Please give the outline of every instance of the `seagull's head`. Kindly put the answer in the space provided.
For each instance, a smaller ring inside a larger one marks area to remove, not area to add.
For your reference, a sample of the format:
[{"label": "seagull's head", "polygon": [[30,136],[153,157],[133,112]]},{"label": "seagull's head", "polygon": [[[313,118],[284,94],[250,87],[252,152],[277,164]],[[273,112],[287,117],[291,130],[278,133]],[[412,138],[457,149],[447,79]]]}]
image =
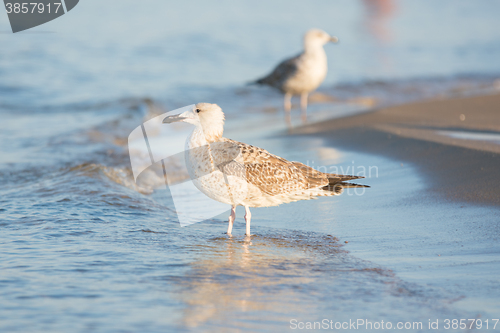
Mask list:
[{"label": "seagull's head", "polygon": [[336,43],[340,40],[337,37],[333,36],[331,36],[327,33],[322,30],[318,29],[312,29],[308,31],[307,31],[305,35],[304,36],[304,45],[306,49],[311,48],[317,47],[321,47],[326,44],[330,42]]},{"label": "seagull's head", "polygon": [[202,130],[205,135],[206,140],[209,142],[214,142],[222,137],[225,117],[221,109],[217,104],[203,103],[198,103],[191,109],[181,114],[169,116],[163,119],[163,123],[184,122],[194,125]]}]

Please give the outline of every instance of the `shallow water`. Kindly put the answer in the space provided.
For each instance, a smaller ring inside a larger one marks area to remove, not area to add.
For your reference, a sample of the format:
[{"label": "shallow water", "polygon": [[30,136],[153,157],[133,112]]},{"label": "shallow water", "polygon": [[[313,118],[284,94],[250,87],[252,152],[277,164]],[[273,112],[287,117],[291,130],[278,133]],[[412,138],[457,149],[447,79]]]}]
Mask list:
[{"label": "shallow water", "polygon": [[[365,170],[371,188],[362,193],[346,192],[341,196],[253,210],[252,241],[244,238],[243,212],[239,209],[232,240],[224,234],[228,212],[185,228],[179,226],[172,202],[161,193],[141,194],[133,181],[124,134],[141,121],[148,106],[118,103],[97,113],[93,110],[80,110],[80,122],[32,142],[30,136],[18,140],[31,149],[23,149],[1,168],[1,285],[2,309],[0,319],[4,331],[90,331],[241,330],[283,330],[290,327],[290,320],[317,321],[326,318],[338,322],[360,318],[374,321],[409,322],[417,321],[425,324],[429,320],[494,315],[499,258],[494,223],[499,212],[490,208],[470,207],[457,214],[455,204],[432,203],[420,198],[426,187],[420,175],[412,166],[374,156],[343,151],[318,138],[283,136],[281,122],[256,132],[240,130],[238,117],[228,121],[227,136],[265,147],[279,155],[330,171],[356,173]],[[461,229],[454,238],[447,235],[451,227]],[[429,219],[438,222],[429,234]],[[484,272],[470,275],[482,265]],[[471,246],[480,236],[482,245]],[[481,275],[481,283],[477,284],[477,274]]]},{"label": "shallow water", "polygon": [[[312,121],[367,111],[371,107],[417,100],[497,91],[500,68],[500,36],[495,11],[498,3],[471,5],[466,2],[396,2],[391,14],[372,19],[361,1],[320,2],[328,11],[304,5],[283,11],[280,1],[261,9],[252,2],[226,3],[217,8],[202,2],[175,4],[160,2],[145,6],[133,1],[85,1],[62,18],[35,29],[54,33],[1,34],[0,71],[0,326],[1,332],[175,331],[282,331],[289,328],[291,319],[302,321],[365,319],[376,321],[423,321],[424,329],[428,319],[492,317],[498,314],[498,210],[491,207],[474,207],[427,198],[425,178],[413,166],[375,156],[345,151],[319,138],[287,136],[281,113],[282,96],[269,90],[243,86],[246,82],[268,71],[276,61],[300,49],[300,35],[313,24],[338,35],[342,44],[327,47],[331,73],[309,106]],[[281,156],[334,172],[357,173],[365,170],[370,188],[362,193],[347,192],[337,197],[253,210],[252,240],[244,239],[243,211],[239,210],[233,239],[224,235],[228,213],[181,229],[168,194],[135,185],[131,174],[127,145],[128,133],[152,116],[199,101],[218,102],[227,113],[226,136],[265,148]],[[425,13],[428,25],[414,20],[413,12]],[[433,10],[446,12],[446,23],[442,22]],[[0,14],[0,31],[9,30]]]},{"label": "shallow water", "polygon": [[440,135],[447,136],[453,138],[463,139],[470,140],[475,140],[491,142],[498,144],[500,144],[500,135],[495,133],[480,132],[468,131],[438,131],[437,133]]}]

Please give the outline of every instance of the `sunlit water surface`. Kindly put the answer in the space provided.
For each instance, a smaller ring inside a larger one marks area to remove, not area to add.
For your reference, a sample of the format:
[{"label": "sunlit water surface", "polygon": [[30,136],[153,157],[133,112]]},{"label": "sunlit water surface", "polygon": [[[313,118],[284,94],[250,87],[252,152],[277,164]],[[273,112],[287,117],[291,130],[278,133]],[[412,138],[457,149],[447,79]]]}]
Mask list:
[{"label": "sunlit water surface", "polygon": [[[371,107],[417,100],[497,91],[500,68],[500,34],[497,2],[399,1],[378,9],[361,1],[298,3],[291,9],[286,1],[258,5],[252,1],[226,4],[114,1],[84,1],[66,16],[34,30],[12,36],[4,16],[0,15],[0,118],[0,328],[1,332],[180,331],[284,331],[292,318],[302,321],[365,319],[376,321],[422,321],[439,318],[475,318],[499,313],[495,290],[498,275],[497,212],[485,207],[462,208],[457,204],[422,200],[427,186],[421,174],[411,166],[374,156],[345,151],[317,137],[287,137],[282,120],[280,94],[243,85],[266,72],[280,59],[300,50],[300,35],[314,25],[339,36],[341,44],[327,46],[331,72],[310,105],[311,121],[363,112]],[[225,235],[227,213],[181,229],[170,199],[157,191],[149,194],[133,182],[126,142],[128,134],[148,118],[199,101],[216,102],[227,112],[227,137],[261,146],[288,159],[352,174],[365,168],[369,189],[361,193],[349,192],[337,197],[253,210],[252,240],[244,239],[243,211],[239,210],[233,239]],[[473,284],[481,276],[481,288]],[[482,244],[473,243],[480,236]]]}]

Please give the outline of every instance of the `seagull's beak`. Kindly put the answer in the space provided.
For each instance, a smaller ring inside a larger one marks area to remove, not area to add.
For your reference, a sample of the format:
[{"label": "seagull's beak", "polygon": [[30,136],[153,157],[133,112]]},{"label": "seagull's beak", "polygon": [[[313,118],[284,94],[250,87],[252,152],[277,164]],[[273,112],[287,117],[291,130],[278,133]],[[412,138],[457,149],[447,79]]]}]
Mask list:
[{"label": "seagull's beak", "polygon": [[333,35],[330,39],[330,42],[336,43],[340,42],[339,41],[338,37],[334,36]]},{"label": "seagull's beak", "polygon": [[178,114],[180,115],[175,115],[167,116],[167,117],[163,119],[162,123],[170,123],[182,121],[188,118],[186,117],[184,117],[183,114]]}]

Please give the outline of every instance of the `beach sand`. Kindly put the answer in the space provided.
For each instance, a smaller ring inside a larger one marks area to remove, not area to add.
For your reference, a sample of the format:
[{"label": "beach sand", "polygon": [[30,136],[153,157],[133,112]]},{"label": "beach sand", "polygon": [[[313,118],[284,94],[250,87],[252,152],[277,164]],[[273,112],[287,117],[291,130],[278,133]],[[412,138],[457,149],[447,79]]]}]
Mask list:
[{"label": "beach sand", "polygon": [[500,204],[500,109],[500,94],[493,95],[420,102],[386,108],[354,116],[331,120],[321,123],[310,124],[293,130],[292,134],[309,134],[320,135],[330,141],[332,145],[339,146],[351,150],[380,155],[415,165],[427,181],[429,195],[443,195],[448,199],[481,204],[494,205]]},{"label": "beach sand", "polygon": [[345,248],[353,255],[391,270],[403,280],[450,294],[449,305],[471,315],[484,318],[495,316],[500,310],[498,284],[500,269],[499,225],[500,217],[500,135],[500,95],[425,101],[380,109],[357,115],[304,126],[293,130],[293,137],[321,138],[325,146],[347,152],[363,163],[373,163],[380,159],[379,170],[377,177],[364,179],[364,183],[372,185],[365,195],[354,198],[340,198],[340,206],[330,212],[338,221],[334,234],[350,242]]}]

